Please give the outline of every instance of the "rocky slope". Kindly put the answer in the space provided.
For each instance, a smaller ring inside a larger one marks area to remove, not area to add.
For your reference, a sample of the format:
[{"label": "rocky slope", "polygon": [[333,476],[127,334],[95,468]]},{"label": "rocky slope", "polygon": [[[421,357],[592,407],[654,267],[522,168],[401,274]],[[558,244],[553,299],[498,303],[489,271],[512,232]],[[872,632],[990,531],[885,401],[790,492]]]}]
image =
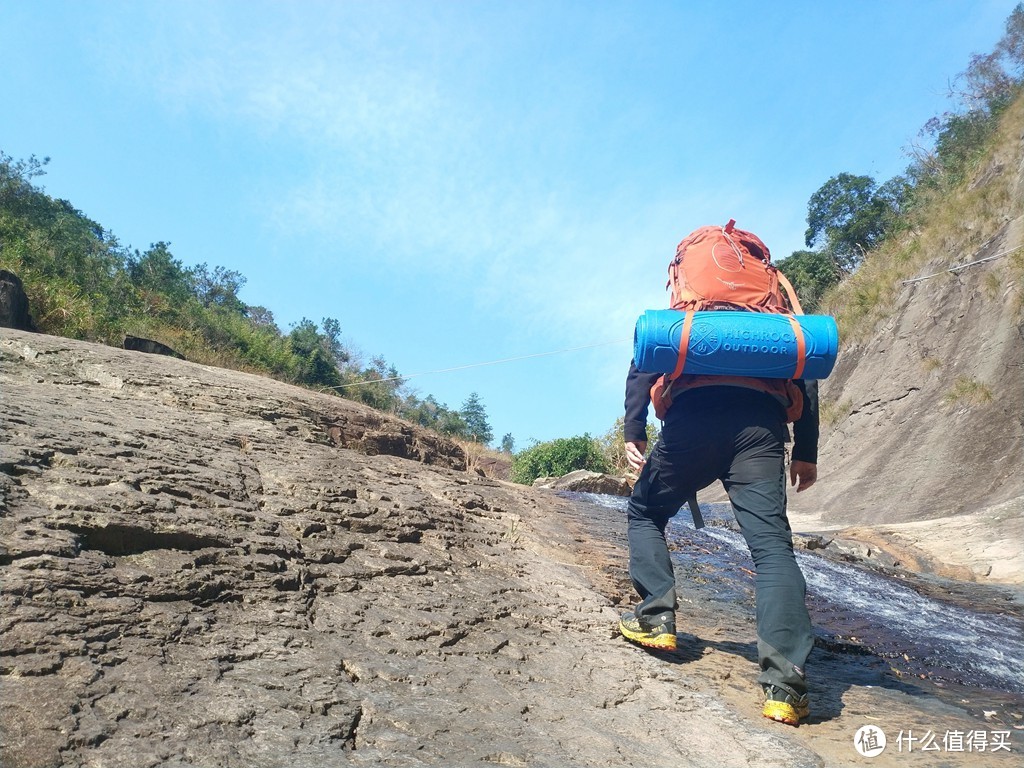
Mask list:
[{"label": "rocky slope", "polygon": [[[894,283],[893,295],[871,332],[844,341],[835,373],[822,384],[822,398],[832,422],[823,430],[819,485],[792,499],[792,509],[803,526],[858,526],[853,533],[891,543],[907,562],[918,555],[934,561],[931,567],[964,577],[1024,582],[1024,317],[1021,285],[1024,227],[1024,100],[1009,111],[1003,140],[980,169],[974,183],[949,205],[946,218],[908,236],[902,246],[870,257],[894,262],[914,249],[925,249],[928,258]],[[851,302],[865,299],[866,291],[845,298]],[[872,265],[880,279],[886,265]],[[964,269],[958,266],[992,258]]]},{"label": "rocky slope", "polygon": [[[759,717],[751,617],[732,620],[705,602],[690,604],[680,626],[685,642],[677,655],[650,656],[623,642],[614,632],[617,605],[630,597],[620,532],[602,536],[581,512],[550,493],[467,474],[458,447],[352,403],[246,374],[47,336],[4,330],[0,332],[0,762],[3,768],[196,766],[503,765],[558,766],[801,766],[854,764],[853,733],[881,710],[906,727],[969,730],[997,727],[886,675],[885,665],[827,650],[815,651],[814,718],[798,730]],[[970,765],[1010,765],[1017,754],[974,753]]]}]

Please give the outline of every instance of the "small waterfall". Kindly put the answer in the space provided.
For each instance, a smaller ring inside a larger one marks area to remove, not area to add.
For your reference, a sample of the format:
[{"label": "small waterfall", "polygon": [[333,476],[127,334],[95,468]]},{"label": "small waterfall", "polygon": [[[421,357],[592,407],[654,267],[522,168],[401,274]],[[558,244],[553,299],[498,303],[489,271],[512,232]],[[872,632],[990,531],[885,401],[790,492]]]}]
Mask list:
[{"label": "small waterfall", "polygon": [[[858,565],[836,562],[814,554],[798,551],[797,558],[808,585],[808,598],[823,630],[842,633],[843,625],[856,627],[856,636],[862,645],[885,657],[906,656],[943,677],[952,672],[958,682],[1024,694],[1024,623],[1009,616],[978,613],[922,595],[901,583]],[[724,528],[707,528],[707,535],[728,545],[737,558],[749,558],[745,542],[740,534]]]}]

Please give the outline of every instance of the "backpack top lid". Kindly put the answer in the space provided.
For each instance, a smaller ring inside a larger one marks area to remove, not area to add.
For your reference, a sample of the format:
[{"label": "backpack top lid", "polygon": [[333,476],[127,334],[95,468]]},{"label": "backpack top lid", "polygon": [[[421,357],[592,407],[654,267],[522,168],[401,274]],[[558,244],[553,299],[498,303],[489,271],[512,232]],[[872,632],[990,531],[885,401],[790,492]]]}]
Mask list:
[{"label": "backpack top lid", "polygon": [[742,309],[753,311],[789,313],[793,311],[780,291],[778,271],[771,263],[770,251],[760,238],[752,233],[735,228],[735,220],[731,219],[725,226],[703,226],[693,231],[679,243],[675,256],[668,268],[669,280],[666,287],[671,289],[671,308],[683,310]]}]

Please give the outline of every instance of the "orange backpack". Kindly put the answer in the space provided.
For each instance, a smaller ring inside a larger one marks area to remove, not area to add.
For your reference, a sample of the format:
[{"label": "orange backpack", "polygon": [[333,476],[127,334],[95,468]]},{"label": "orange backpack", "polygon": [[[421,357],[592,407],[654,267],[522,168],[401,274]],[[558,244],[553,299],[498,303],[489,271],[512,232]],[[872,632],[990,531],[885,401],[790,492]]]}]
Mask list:
[{"label": "orange backpack", "polygon": [[[671,292],[670,308],[687,312],[679,345],[679,359],[674,373],[661,376],[650,392],[657,417],[662,418],[672,404],[672,389],[725,383],[765,391],[779,399],[786,408],[788,422],[798,418],[802,410],[802,393],[791,380],[716,376],[691,376],[682,374],[689,343],[689,331],[694,311],[731,309],[792,315],[804,314],[792,285],[770,261],[770,251],[756,235],[736,228],[732,219],[724,226],[705,226],[697,229],[679,243],[675,257],[668,267],[669,280],[666,286]],[[798,359],[803,360],[803,334],[794,317],[792,322],[798,343]]]},{"label": "orange backpack", "polygon": [[[671,289],[671,308],[684,311],[698,310],[732,309],[789,314],[804,314],[791,284],[770,261],[770,252],[761,240],[752,233],[736,229],[734,219],[724,226],[707,226],[697,229],[679,243],[675,257],[668,267],[669,279],[666,287]],[[786,297],[781,293],[780,286],[786,291]]]}]

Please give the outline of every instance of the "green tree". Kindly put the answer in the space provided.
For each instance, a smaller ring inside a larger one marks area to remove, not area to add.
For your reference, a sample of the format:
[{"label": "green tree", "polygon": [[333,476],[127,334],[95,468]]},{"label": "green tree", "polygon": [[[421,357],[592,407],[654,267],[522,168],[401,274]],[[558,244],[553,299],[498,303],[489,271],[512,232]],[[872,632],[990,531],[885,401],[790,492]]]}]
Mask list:
[{"label": "green tree", "polygon": [[430,394],[422,400],[413,394],[408,394],[405,399],[399,414],[402,418],[425,427],[436,429],[440,419],[440,414],[444,407]]},{"label": "green tree", "polygon": [[514,453],[514,448],[515,442],[512,433],[506,433],[502,438],[500,445],[500,451],[504,453],[510,454]]},{"label": "green tree", "polygon": [[341,377],[326,339],[320,333],[316,323],[304,317],[292,330],[289,335],[290,346],[295,357],[295,369],[294,374],[296,381],[303,384],[333,388],[341,384]]},{"label": "green tree", "polygon": [[967,69],[957,77],[949,95],[959,101],[953,110],[927,121],[920,134],[930,137],[934,144],[932,150],[915,147],[915,158],[907,172],[917,186],[923,188],[944,188],[963,182],[977,160],[983,156],[1001,114],[1019,93],[1024,82],[1024,3],[1019,3],[1007,18],[1004,34],[991,53],[973,55]]},{"label": "green tree", "polygon": [[467,434],[471,440],[485,445],[490,443],[493,438],[493,433],[486,414],[486,410],[477,393],[473,391],[463,404],[460,414],[466,425]]},{"label": "green tree", "polygon": [[255,328],[273,329],[279,333],[274,316],[272,311],[262,306],[246,306],[246,314]]},{"label": "green tree", "polygon": [[[625,453],[624,428],[624,417],[619,417],[613,426],[602,437],[598,438],[597,442],[610,470],[622,474],[631,472]],[[648,422],[646,429],[648,443],[652,445],[659,437],[660,431],[656,423]]]},{"label": "green tree", "polygon": [[821,250],[832,258],[837,268],[846,274],[856,269],[866,253],[876,247],[893,228],[894,213],[902,201],[893,197],[898,188],[888,187],[883,191],[878,188],[872,177],[841,173],[830,179],[811,196],[808,205],[807,228],[805,238],[807,247],[819,245]]},{"label": "green tree", "polygon": [[609,472],[609,466],[598,442],[588,434],[538,443],[513,456],[510,477],[513,482],[530,485],[537,477],[560,476],[576,470],[585,469],[598,472]]},{"label": "green tree", "polygon": [[203,306],[208,308],[217,307],[240,314],[246,314],[247,306],[239,299],[238,294],[246,282],[246,278],[236,271],[228,270],[220,265],[210,271],[205,263],[201,263],[190,270],[193,292]]},{"label": "green tree", "polygon": [[[356,371],[347,383],[360,382],[358,386],[347,387],[340,392],[345,396],[353,398],[376,409],[397,414],[403,409],[403,398],[400,391],[404,383],[395,367],[391,365],[381,356],[371,358],[370,365]],[[349,366],[350,372],[354,366]]]},{"label": "green tree", "polygon": [[163,298],[157,303],[162,307],[169,306],[179,306],[194,295],[191,275],[180,260],[174,258],[167,242],[157,242],[141,255],[137,250],[127,258],[127,271],[132,282],[142,291]]},{"label": "green tree", "polygon": [[470,437],[467,424],[460,413],[452,410],[444,409],[439,415],[439,421],[436,428],[443,434],[452,437],[465,439]]},{"label": "green tree", "polygon": [[827,289],[838,283],[840,275],[833,260],[821,251],[795,251],[789,257],[779,260],[776,265],[792,284],[805,312],[812,313],[819,307],[821,299]]}]

